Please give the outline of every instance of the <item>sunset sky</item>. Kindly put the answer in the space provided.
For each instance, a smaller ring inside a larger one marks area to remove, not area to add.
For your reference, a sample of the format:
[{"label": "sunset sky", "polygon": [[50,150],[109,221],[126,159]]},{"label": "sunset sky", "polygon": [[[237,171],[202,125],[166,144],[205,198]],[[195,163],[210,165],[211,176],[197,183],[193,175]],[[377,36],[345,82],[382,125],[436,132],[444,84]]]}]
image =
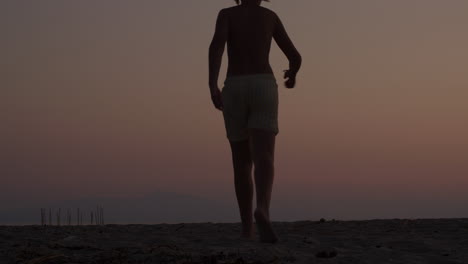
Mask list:
[{"label": "sunset sky", "polygon": [[[52,201],[94,198],[98,204],[100,197],[133,198],[160,192],[189,196],[225,204],[233,214],[222,218],[207,213],[197,218],[183,207],[179,207],[181,218],[187,221],[238,221],[230,152],[221,113],[212,106],[208,88],[208,49],[214,30],[214,23],[219,9],[235,4],[229,0],[178,1],[144,0],[61,1],[3,0],[0,4],[0,205],[2,212],[35,209],[39,215],[39,206],[49,207]],[[462,0],[352,0],[273,0],[262,5],[278,13],[304,60],[296,89],[289,90],[280,85],[279,129],[276,146],[276,170],[271,212],[273,221],[330,218],[344,219],[468,217],[468,33],[468,1]],[[287,60],[274,42],[270,61],[280,84],[283,70],[288,68]],[[225,56],[219,83],[222,88],[226,70]]]}]

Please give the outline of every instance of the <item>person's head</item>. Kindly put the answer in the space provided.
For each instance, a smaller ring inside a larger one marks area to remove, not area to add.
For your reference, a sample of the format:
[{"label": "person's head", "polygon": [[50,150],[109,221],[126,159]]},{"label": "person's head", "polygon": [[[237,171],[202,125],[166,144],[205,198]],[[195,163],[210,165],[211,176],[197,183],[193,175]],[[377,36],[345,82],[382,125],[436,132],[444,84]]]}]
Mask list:
[{"label": "person's head", "polygon": [[249,2],[254,3],[260,5],[262,1],[270,2],[268,1],[270,0],[235,0],[235,1],[239,6],[242,3],[246,3],[248,2],[251,3]]}]

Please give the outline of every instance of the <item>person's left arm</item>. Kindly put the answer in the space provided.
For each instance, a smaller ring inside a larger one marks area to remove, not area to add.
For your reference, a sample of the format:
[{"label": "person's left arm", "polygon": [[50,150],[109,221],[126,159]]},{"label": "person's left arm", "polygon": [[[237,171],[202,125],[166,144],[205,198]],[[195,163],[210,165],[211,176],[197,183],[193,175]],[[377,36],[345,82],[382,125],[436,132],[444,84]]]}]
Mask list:
[{"label": "person's left arm", "polygon": [[222,61],[222,57],[225,49],[225,45],[227,41],[228,29],[228,19],[225,10],[221,10],[218,15],[216,25],[215,33],[209,48],[209,86],[212,100],[214,104],[217,109],[222,110],[223,106],[222,107],[221,93],[218,86],[218,79],[221,65]]}]

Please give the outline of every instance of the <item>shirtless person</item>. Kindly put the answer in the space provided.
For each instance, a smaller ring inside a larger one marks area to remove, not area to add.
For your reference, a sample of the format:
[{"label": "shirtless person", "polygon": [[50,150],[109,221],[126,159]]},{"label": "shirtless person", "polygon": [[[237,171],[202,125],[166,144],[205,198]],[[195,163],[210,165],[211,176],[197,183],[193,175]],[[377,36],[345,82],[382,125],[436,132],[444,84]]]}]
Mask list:
[{"label": "shirtless person", "polygon": [[[296,81],[296,75],[301,65],[301,57],[288,36],[282,23],[277,15],[271,10],[261,7],[262,0],[237,0],[237,6],[221,10],[217,18],[215,34],[209,49],[209,84],[212,100],[215,107],[223,112],[226,134],[231,146],[235,188],[242,224],[242,237],[253,239],[254,234],[253,217],[255,221],[261,242],[274,243],[279,239],[271,226],[269,210],[274,176],[274,159],[275,137],[278,133],[278,87],[269,62],[269,56],[272,39],[274,39],[280,48],[288,58],[290,69],[285,71],[285,87],[294,88]],[[228,66],[227,77],[221,92],[218,86],[218,77],[226,42],[228,49]],[[253,184],[251,174],[253,164],[256,193],[256,208],[253,214]]]}]

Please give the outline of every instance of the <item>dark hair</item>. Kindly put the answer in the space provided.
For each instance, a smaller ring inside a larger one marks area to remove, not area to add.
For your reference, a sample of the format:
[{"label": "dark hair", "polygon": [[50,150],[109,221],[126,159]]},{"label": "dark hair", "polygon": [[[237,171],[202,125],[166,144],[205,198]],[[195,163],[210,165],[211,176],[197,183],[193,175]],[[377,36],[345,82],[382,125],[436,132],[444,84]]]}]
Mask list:
[{"label": "dark hair", "polygon": [[[235,0],[235,2],[239,5],[241,1],[242,0]],[[268,2],[271,0],[262,0]]]}]

